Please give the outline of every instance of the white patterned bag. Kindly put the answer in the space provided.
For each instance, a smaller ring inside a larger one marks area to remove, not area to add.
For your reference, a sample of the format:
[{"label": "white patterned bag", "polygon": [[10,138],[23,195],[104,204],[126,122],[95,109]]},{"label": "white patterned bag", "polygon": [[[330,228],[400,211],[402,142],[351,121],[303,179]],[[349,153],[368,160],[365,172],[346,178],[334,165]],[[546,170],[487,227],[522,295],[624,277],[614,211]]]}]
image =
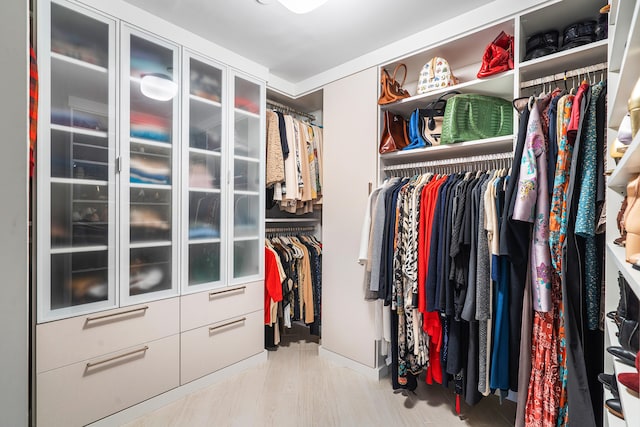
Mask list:
[{"label": "white patterned bag", "polygon": [[435,90],[451,86],[458,84],[458,79],[454,76],[446,59],[439,57],[434,57],[424,65],[420,74],[417,89],[417,94],[423,94]]}]

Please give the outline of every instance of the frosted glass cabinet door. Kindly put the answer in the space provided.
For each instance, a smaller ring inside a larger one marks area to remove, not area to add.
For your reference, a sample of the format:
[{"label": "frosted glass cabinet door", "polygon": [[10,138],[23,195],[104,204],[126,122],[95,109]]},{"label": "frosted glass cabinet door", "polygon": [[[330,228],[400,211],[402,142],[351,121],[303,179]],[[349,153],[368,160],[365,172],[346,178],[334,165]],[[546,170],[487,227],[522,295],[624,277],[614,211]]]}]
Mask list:
[{"label": "frosted glass cabinet door", "polygon": [[231,210],[233,219],[232,272],[234,280],[256,276],[261,273],[262,247],[262,222],[264,206],[261,190],[264,184],[263,176],[264,126],[261,113],[264,102],[263,86],[238,75],[234,75],[233,140],[233,155],[230,159],[231,164],[233,193]]},{"label": "frosted glass cabinet door", "polygon": [[123,243],[121,278],[121,306],[177,294],[176,265],[177,252],[174,248],[177,239],[176,220],[177,216],[176,189],[177,152],[180,138],[176,134],[179,100],[179,68],[177,47],[123,25],[122,44],[122,63],[123,71],[122,88],[124,104],[122,110],[122,150],[125,155],[124,167],[121,176],[121,216],[124,220],[122,229]]},{"label": "frosted glass cabinet door", "polygon": [[99,15],[62,2],[43,2],[44,16],[50,16],[49,26],[42,24],[51,31],[39,31],[39,55],[40,110],[38,150],[38,201],[37,220],[40,237],[38,243],[38,323],[115,306],[115,278],[112,272],[115,264],[115,230],[113,220],[115,216],[115,150],[114,146],[115,112],[115,91],[114,22]]},{"label": "frosted glass cabinet door", "polygon": [[184,234],[183,259],[188,260],[183,266],[182,284],[184,292],[193,292],[211,288],[223,280],[224,251],[221,250],[221,242],[225,240],[224,229],[225,195],[223,191],[223,171],[227,168],[223,161],[226,149],[222,143],[224,131],[223,106],[225,93],[223,85],[224,75],[222,67],[208,60],[186,51],[183,57],[183,117],[187,119],[183,124],[182,164],[183,168],[183,212],[182,218]]}]

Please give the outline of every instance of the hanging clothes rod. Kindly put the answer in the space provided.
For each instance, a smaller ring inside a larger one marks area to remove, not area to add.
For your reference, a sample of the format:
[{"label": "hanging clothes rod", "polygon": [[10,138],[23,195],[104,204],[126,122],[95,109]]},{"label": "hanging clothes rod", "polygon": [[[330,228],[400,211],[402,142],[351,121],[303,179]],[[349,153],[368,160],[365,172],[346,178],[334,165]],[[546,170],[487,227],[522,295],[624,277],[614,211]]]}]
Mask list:
[{"label": "hanging clothes rod", "polygon": [[608,69],[608,63],[604,62],[585,67],[579,68],[572,70],[563,72],[523,82],[522,81],[519,88],[524,88],[536,86],[561,80],[586,74]]},{"label": "hanging clothes rod", "polygon": [[394,165],[386,166],[382,169],[386,172],[389,171],[413,169],[423,169],[453,165],[477,164],[483,162],[490,162],[496,160],[509,160],[513,159],[513,153],[509,152],[504,153],[498,153],[494,154],[473,156],[439,160],[435,161],[428,161]]},{"label": "hanging clothes rod", "polygon": [[317,227],[311,226],[295,226],[293,227],[270,227],[265,229],[265,234],[279,234],[286,233],[290,234],[315,232]]},{"label": "hanging clothes rod", "polygon": [[316,120],[315,115],[306,112],[302,112],[288,106],[271,100],[267,100],[266,103],[268,108],[277,111],[288,114],[291,114],[307,118],[312,122]]}]

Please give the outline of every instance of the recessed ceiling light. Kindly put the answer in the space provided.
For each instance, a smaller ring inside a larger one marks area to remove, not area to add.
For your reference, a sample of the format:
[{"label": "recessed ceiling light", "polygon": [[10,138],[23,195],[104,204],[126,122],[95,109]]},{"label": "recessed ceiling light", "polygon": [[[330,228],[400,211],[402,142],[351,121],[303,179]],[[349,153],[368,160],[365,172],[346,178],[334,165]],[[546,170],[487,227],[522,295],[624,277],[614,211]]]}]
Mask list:
[{"label": "recessed ceiling light", "polygon": [[[280,3],[285,7],[291,11],[297,14],[304,14],[312,11],[324,4],[328,0],[276,0]],[[273,3],[273,0],[255,0],[259,3],[267,5]]]}]

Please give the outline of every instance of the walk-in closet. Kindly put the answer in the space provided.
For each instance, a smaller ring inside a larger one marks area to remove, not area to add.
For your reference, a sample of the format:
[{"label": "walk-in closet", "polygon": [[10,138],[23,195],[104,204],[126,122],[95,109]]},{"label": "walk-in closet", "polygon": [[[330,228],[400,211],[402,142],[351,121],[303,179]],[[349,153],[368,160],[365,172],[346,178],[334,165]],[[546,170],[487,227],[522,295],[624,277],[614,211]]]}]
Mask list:
[{"label": "walk-in closet", "polygon": [[0,122],[5,138],[0,173],[6,204],[0,215],[4,280],[0,317],[5,328],[0,379],[1,426],[396,426],[441,425],[543,427],[628,427],[640,424],[640,201],[640,2],[630,0],[464,0],[438,5],[418,0],[387,2],[320,0],[25,0],[8,2],[0,15],[0,48],[4,57]]}]

